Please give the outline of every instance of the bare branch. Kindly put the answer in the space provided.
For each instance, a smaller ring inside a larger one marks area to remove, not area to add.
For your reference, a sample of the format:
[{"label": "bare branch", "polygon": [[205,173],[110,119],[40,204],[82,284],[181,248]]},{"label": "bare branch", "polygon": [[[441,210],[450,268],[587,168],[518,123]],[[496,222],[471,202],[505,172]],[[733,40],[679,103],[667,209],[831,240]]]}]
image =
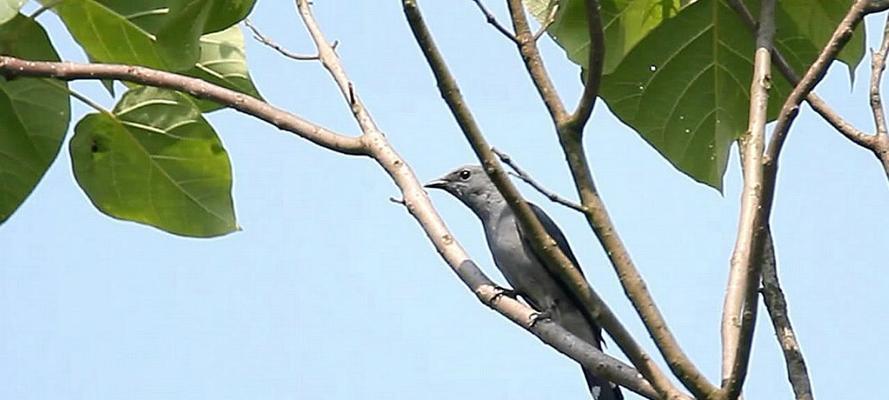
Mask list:
[{"label": "bare branch", "polygon": [[490,149],[497,155],[500,160],[512,169],[515,173],[514,175],[531,186],[550,200],[554,202],[583,213],[586,212],[582,205],[573,202],[547,189],[534,179],[514,162],[509,155],[494,148]]},{"label": "bare branch", "polygon": [[503,26],[499,22],[493,14],[487,8],[481,0],[473,0],[473,1],[486,18],[486,22],[494,27],[498,31],[513,42],[518,45],[519,44],[518,40],[515,35]]},{"label": "bare branch", "polygon": [[14,57],[0,56],[0,74],[8,77],[49,77],[65,80],[84,80],[109,79],[125,81],[186,92],[197,97],[210,100],[267,122],[279,128],[293,133],[314,143],[331,150],[350,155],[366,155],[366,149],[359,139],[334,132],[245,94],[218,86],[199,79],[144,67],[112,64],[86,64],[66,62],[43,62],[23,60]]},{"label": "bare branch", "polygon": [[262,33],[252,22],[249,18],[244,20],[244,24],[250,29],[253,34],[254,39],[266,46],[271,48],[284,56],[295,60],[302,61],[319,60],[319,54],[309,55],[297,54],[283,47],[273,40]]},{"label": "bare branch", "polygon": [[590,46],[583,92],[574,112],[565,124],[567,130],[572,130],[581,135],[593,111],[600,87],[605,56],[604,29],[598,0],[586,0],[586,12],[590,42]]},{"label": "bare branch", "polygon": [[[859,130],[841,116],[813,91],[806,96],[806,100],[813,109],[838,132],[854,143],[872,151],[880,161],[888,179],[889,177],[889,139],[882,139],[876,135],[871,135]],[[773,52],[773,60],[781,73],[795,87],[800,82],[800,78],[783,55],[775,48]],[[740,0],[728,0],[730,4],[742,18],[748,28],[755,31],[756,24],[750,12]],[[882,11],[882,6],[873,6],[867,8],[868,13]]]},{"label": "bare branch", "polygon": [[535,42],[554,24],[559,7],[560,2],[553,2],[548,14],[545,20],[534,34],[533,39]]},{"label": "bare branch", "polygon": [[[828,67],[851,37],[855,28],[868,12],[870,0],[856,0],[846,15],[835,30],[832,36],[823,49],[785,101],[775,125],[767,150],[764,161],[770,171],[766,180],[771,181],[777,167],[778,157],[791,125],[798,113],[800,104],[823,78],[827,71]],[[774,182],[766,182],[771,185]]]},{"label": "bare branch", "polygon": [[525,66],[532,81],[553,120],[560,124],[566,121],[569,116],[555,87],[544,65],[538,49],[534,35],[531,31],[522,0],[506,0],[514,29],[516,33],[518,51],[521,55]]},{"label": "bare branch", "polygon": [[762,161],[765,144],[765,126],[767,121],[768,91],[771,85],[771,53],[775,31],[775,0],[762,0],[757,34],[753,76],[751,86],[749,121],[748,132],[740,138],[744,180],[741,198],[741,210],[737,237],[732,257],[723,311],[722,326],[722,388],[725,399],[736,399],[739,395],[746,376],[752,342],[758,298],[756,292],[759,282],[759,260],[765,219],[760,206],[763,202],[763,174]]},{"label": "bare branch", "polygon": [[872,51],[872,60],[871,64],[872,68],[870,83],[870,103],[872,110],[875,126],[877,136],[884,136],[888,135],[885,115],[882,103],[881,92],[881,81],[886,65],[887,52],[889,52],[889,15],[884,25],[884,30],[883,37],[880,48],[876,51]]},{"label": "bare branch", "polygon": [[814,399],[807,367],[797,339],[790,321],[786,301],[778,279],[774,248],[771,236],[767,233],[764,245],[762,265],[762,286],[761,293],[772,322],[778,342],[782,350],[786,363],[788,377],[797,400],[810,400]]},{"label": "bare branch", "polygon": [[[520,43],[518,49],[528,72],[553,121],[583,207],[587,221],[611,261],[623,288],[671,370],[697,398],[708,398],[719,390],[706,379],[684,352],[670,330],[648,289],[647,285],[632,260],[618,233],[596,188],[583,146],[581,132],[586,120],[571,123],[572,117],[567,112],[548,74],[530,30],[521,0],[507,0],[516,35]],[[650,360],[633,360],[634,365],[645,375],[656,389],[667,397],[674,396],[678,391]],[[591,86],[586,86],[585,90],[587,101],[594,102],[595,96]],[[601,29],[594,18],[589,18],[592,30]],[[593,51],[591,57],[604,54],[604,48],[601,52]],[[649,370],[640,366],[640,361],[649,364]],[[591,12],[590,7],[596,5],[589,2],[587,12]],[[593,64],[602,60],[590,60]]]},{"label": "bare branch", "polygon": [[653,376],[658,378],[653,384],[660,395],[666,398],[683,398],[683,395],[674,389],[665,394],[669,389],[670,383],[613,313],[586,281],[579,271],[561,251],[558,246],[545,246],[551,239],[530,208],[507,177],[464,102],[454,79],[451,75],[426,26],[416,0],[402,0],[404,12],[416,40],[436,78],[440,92],[490,178],[516,214],[522,227],[532,234],[532,244],[546,259],[545,265],[558,267],[554,272],[583,303],[586,310],[611,336],[623,351],[646,378]]}]

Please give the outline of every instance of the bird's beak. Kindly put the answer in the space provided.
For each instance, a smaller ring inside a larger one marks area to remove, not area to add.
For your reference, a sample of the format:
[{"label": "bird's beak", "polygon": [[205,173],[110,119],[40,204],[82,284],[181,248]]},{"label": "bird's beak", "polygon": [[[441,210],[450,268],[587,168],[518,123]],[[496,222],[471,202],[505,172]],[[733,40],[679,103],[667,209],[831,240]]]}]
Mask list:
[{"label": "bird's beak", "polygon": [[424,185],[425,188],[444,189],[447,187],[448,181],[440,178],[429,182]]}]

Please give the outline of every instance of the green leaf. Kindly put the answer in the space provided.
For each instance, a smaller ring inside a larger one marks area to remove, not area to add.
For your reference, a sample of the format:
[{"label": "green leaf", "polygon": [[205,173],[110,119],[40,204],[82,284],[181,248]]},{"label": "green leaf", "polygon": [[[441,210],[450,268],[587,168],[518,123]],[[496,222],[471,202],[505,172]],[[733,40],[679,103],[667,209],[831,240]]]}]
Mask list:
[{"label": "green leaf", "polygon": [[[604,72],[608,73],[614,70],[630,50],[653,29],[665,20],[675,15],[679,9],[679,0],[601,0],[600,4],[605,34],[605,51]],[[585,0],[524,0],[524,3],[534,17],[542,23],[549,18],[553,6],[557,1],[560,5],[553,23],[547,31],[565,52],[570,60],[580,65],[587,65],[590,44],[585,7]]]},{"label": "green leaf", "polygon": [[[65,135],[70,118],[70,103],[66,83],[49,79],[23,78],[8,80],[0,77],[0,224],[8,219],[35,187],[57,155]],[[31,19],[20,15],[0,26],[0,53],[31,60],[58,61],[59,57],[42,27]]]},{"label": "green leaf", "polygon": [[[677,168],[694,179],[720,190],[731,144],[746,130],[752,72],[753,38],[741,20],[725,2],[720,0],[699,0],[653,30],[631,51],[615,71],[604,77],[600,93],[614,114],[638,133]],[[792,56],[790,61],[798,72],[803,70],[817,54],[817,50],[788,24],[789,16],[779,8],[777,12],[778,25],[782,27],[777,33],[776,46]],[[770,118],[774,117],[790,89],[784,79],[773,79],[773,87],[770,93]]]},{"label": "green leaf", "polygon": [[237,229],[231,194],[232,180],[229,158],[214,130],[202,116],[200,111],[188,97],[176,92],[162,89],[143,87],[126,92],[111,114],[89,114],[77,124],[69,146],[75,175],[78,183],[98,209],[112,217],[147,224],[178,235],[208,237],[226,234]]},{"label": "green leaf", "polygon": [[[59,2],[54,8],[78,43],[84,48],[90,58],[98,61],[142,65],[165,70],[180,71],[193,67],[200,55],[199,39],[202,35],[224,29],[240,21],[252,10],[255,0],[145,0],[141,1],[125,0],[79,0]],[[56,0],[40,0],[44,5]]]},{"label": "green leaf", "polygon": [[[853,2],[852,0],[783,0],[778,3],[789,18],[790,23],[794,25],[796,30],[809,40],[815,48],[820,48],[827,43],[833,32],[848,11]],[[864,56],[866,45],[865,21],[862,21],[853,33],[852,37],[838,55],[838,59],[847,65],[849,69],[850,76],[854,78],[854,71]]]},{"label": "green leaf", "polygon": [[[206,35],[201,38],[201,58],[191,70],[185,72],[185,74],[202,79],[221,86],[244,93],[256,98],[262,99],[250,77],[246,60],[244,41],[241,29],[236,25],[223,31]],[[192,98],[205,113],[223,108],[216,103],[202,99]]]},{"label": "green leaf", "polygon": [[28,0],[0,0],[0,24],[6,23],[8,21],[16,17],[19,11],[24,4]]}]

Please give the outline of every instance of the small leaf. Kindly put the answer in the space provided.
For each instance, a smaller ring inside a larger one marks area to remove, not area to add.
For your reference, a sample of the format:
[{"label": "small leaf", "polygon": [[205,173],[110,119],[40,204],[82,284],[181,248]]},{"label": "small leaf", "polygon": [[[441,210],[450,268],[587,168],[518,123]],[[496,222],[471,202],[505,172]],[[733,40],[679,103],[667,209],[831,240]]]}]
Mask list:
[{"label": "small leaf", "polygon": [[231,194],[232,180],[229,158],[214,130],[189,98],[177,92],[162,89],[143,87],[126,92],[111,114],[89,114],[77,124],[70,146],[73,168],[78,183],[98,209],[112,217],[147,224],[178,235],[208,237],[227,234],[237,229]]},{"label": "small leaf", "polygon": [[[6,221],[33,190],[57,155],[65,135],[70,118],[70,102],[66,83],[53,80],[33,78],[19,78],[8,81],[0,76],[0,223]],[[20,15],[0,25],[0,53],[31,60],[58,61],[59,57],[42,27],[33,20]]]},{"label": "small leaf", "polygon": [[11,20],[17,16],[19,11],[24,4],[28,0],[0,0],[0,24],[6,23],[7,21]]},{"label": "small leaf", "polygon": [[[241,29],[236,25],[220,32],[204,35],[201,39],[201,58],[191,70],[184,73],[224,87],[244,93],[256,98],[262,99],[250,77],[246,60],[244,41]],[[216,103],[202,99],[192,98],[203,112],[218,110],[222,107]]]}]

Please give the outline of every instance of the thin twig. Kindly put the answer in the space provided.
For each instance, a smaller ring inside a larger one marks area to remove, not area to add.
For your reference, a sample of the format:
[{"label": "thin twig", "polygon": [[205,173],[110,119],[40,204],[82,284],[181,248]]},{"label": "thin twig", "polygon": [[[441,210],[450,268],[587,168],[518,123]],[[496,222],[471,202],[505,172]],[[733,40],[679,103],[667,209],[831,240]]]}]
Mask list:
[{"label": "thin twig", "polygon": [[[551,239],[533,212],[504,172],[496,156],[492,151],[460,94],[459,87],[448,69],[424,21],[416,0],[402,0],[404,12],[416,40],[436,78],[440,92],[477,156],[484,166],[486,172],[517,216],[522,228],[531,233],[532,245],[543,256],[545,265],[553,271],[583,303],[586,312],[605,329],[633,363],[646,378],[653,375],[651,369],[655,371],[654,376],[663,376],[641,347],[599,296],[591,287],[580,272],[557,246],[547,246]],[[610,380],[614,377],[607,369],[603,376]],[[682,398],[681,394],[676,393],[672,398]],[[621,381],[613,380],[615,383],[623,385]],[[652,383],[659,392],[658,384]]]},{"label": "thin twig", "polygon": [[509,39],[514,43],[518,44],[518,40],[514,34],[507,29],[501,24],[499,22],[493,14],[484,4],[481,0],[472,0],[477,6],[484,16],[487,23],[493,26],[496,30]]},{"label": "thin twig", "polygon": [[752,342],[758,298],[756,291],[760,280],[759,271],[763,230],[766,223],[760,206],[763,202],[763,153],[765,146],[765,126],[767,122],[768,91],[771,86],[771,54],[775,31],[775,0],[762,0],[757,34],[753,76],[751,84],[748,131],[740,139],[743,162],[743,185],[737,238],[732,256],[722,318],[722,390],[726,399],[737,399],[746,377]]},{"label": "thin twig", "polygon": [[583,213],[586,212],[582,205],[571,201],[561,196],[554,192],[547,189],[541,184],[534,179],[525,171],[515,163],[513,159],[507,154],[500,151],[495,148],[490,149],[497,155],[500,160],[508,166],[516,173],[512,174],[517,177],[532,187],[550,200],[554,202]]},{"label": "thin twig", "polygon": [[762,287],[761,292],[764,303],[770,316],[777,340],[784,354],[788,378],[795,395],[796,400],[810,400],[814,399],[807,367],[803,354],[790,320],[786,300],[779,281],[773,244],[771,236],[767,235],[765,241],[763,253],[762,276]]},{"label": "thin twig", "polygon": [[311,55],[306,55],[295,53],[285,48],[261,32],[252,22],[249,18],[244,20],[244,24],[250,29],[253,34],[254,39],[266,46],[289,58],[300,61],[304,61],[319,60],[320,58],[319,54]]}]

